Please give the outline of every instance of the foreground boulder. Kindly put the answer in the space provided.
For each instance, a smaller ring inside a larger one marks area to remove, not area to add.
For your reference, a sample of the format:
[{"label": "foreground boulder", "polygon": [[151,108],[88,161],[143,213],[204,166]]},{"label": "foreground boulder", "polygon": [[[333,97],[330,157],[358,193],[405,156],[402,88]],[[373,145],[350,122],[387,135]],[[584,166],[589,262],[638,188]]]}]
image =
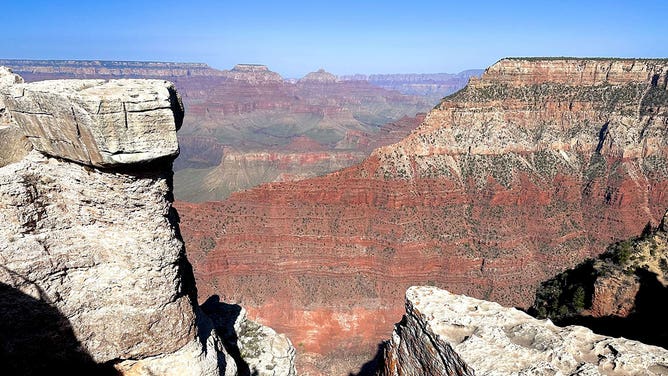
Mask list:
[{"label": "foreground boulder", "polygon": [[249,319],[245,309],[238,305],[220,302],[218,295],[213,295],[200,307],[213,322],[217,333],[223,340],[226,349],[235,360],[240,375],[269,376],[296,376],[295,355],[296,351],[291,342],[284,334],[278,334],[272,329]]},{"label": "foreground boulder", "polygon": [[149,162],[166,157],[178,156],[178,145],[176,133],[183,121],[183,108],[179,97],[172,83],[160,80],[53,80],[11,86],[5,91],[4,100],[7,107],[35,148],[48,155],[98,167],[110,167],[133,163]]},{"label": "foreground boulder", "polygon": [[621,338],[611,338],[595,334],[588,329],[576,326],[558,327],[547,320],[538,320],[514,308],[505,308],[496,303],[476,299],[461,295],[455,295],[435,287],[410,287],[406,294],[406,314],[401,323],[397,324],[391,340],[385,346],[384,365],[379,375],[474,375],[538,375],[664,375],[668,373],[668,350]]},{"label": "foreground boulder", "polygon": [[[170,83],[159,81],[85,81],[10,85],[8,91],[20,94],[8,98],[10,113],[20,128],[40,152],[34,150],[21,159],[0,168],[0,335],[0,359],[5,373],[11,375],[74,374],[178,375],[231,375],[236,373],[234,361],[228,356],[209,319],[197,308],[195,284],[179,233],[176,211],[172,208],[171,161],[170,157],[146,166],[137,163],[176,155],[176,131],[182,115],[172,102],[178,98]],[[101,169],[87,165],[109,167]]]}]

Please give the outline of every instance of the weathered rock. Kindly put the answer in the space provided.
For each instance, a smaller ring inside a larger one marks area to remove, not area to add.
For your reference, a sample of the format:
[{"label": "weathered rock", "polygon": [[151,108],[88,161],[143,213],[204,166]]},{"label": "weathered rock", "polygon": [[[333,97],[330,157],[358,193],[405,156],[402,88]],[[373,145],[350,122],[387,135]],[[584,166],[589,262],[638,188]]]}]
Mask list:
[{"label": "weathered rock", "polygon": [[[105,81],[94,80],[8,86],[8,92],[23,93],[8,98],[18,126],[30,134],[34,144],[64,159],[51,158],[34,150],[19,161],[0,168],[0,286],[0,358],[10,374],[32,375],[49,373],[92,374],[119,372],[129,375],[231,375],[236,372],[233,360],[227,355],[210,322],[197,308],[194,280],[179,233],[176,214],[171,205],[171,159],[137,167],[135,162],[155,160],[148,155],[171,156],[166,151],[172,139],[176,143],[176,131],[183,109],[170,107],[178,97],[169,83],[154,81]],[[103,147],[115,144],[116,150],[142,152],[143,157],[112,155],[115,170],[100,169],[66,160],[110,166],[101,153]],[[127,123],[115,121],[112,106],[128,107]],[[143,127],[144,134],[133,140],[126,138]],[[97,111],[90,111],[94,103],[100,106]],[[54,148],[49,140],[60,140]],[[77,151],[89,153],[77,155],[67,154]],[[120,138],[104,138],[122,134]]]},{"label": "weathered rock", "polygon": [[24,82],[23,78],[17,74],[13,73],[12,69],[4,66],[0,66],[0,87],[7,87],[15,84],[19,84]]},{"label": "weathered rock", "polygon": [[619,274],[604,278],[598,279],[594,282],[593,291],[593,300],[590,311],[593,317],[599,317],[612,316],[627,317],[632,313],[635,304],[635,300],[641,286],[637,279],[630,275],[623,274]]},{"label": "weathered rock", "polygon": [[[0,145],[3,145],[0,149],[0,167],[4,166],[10,163],[16,162],[23,158],[32,148],[30,144],[11,117],[5,106],[2,96],[0,96]],[[23,79],[18,75],[13,73],[12,70],[0,65],[0,90],[5,90],[12,85],[23,83]]]},{"label": "weathered rock", "polygon": [[[432,329],[426,320],[414,311],[415,307],[409,306],[407,310],[407,314],[401,323],[396,325],[391,339],[384,348],[382,367],[379,371],[380,375],[419,375],[474,376],[474,372],[453,349],[450,342],[442,340]],[[412,304],[407,301],[407,305]]]},{"label": "weathered rock", "polygon": [[[0,168],[0,264],[0,283],[58,310],[65,327],[71,327],[72,337],[58,345],[66,351],[88,354],[93,363],[117,364],[120,370],[127,368],[128,364],[161,362],[174,369],[173,374],[218,374],[219,366],[211,330],[197,332],[194,287],[182,243],[177,235],[174,212],[170,204],[170,186],[171,170],[167,167],[150,171],[118,171],[109,173],[77,164],[45,157],[34,150],[22,161]],[[11,342],[36,340],[30,333],[14,333],[12,325],[15,301],[3,299],[1,335],[6,346],[3,354],[19,366],[29,366],[25,352],[13,353]],[[133,367],[133,374],[148,374],[155,366],[141,366],[145,372]],[[41,315],[28,307],[21,307],[27,317]]]},{"label": "weathered rock", "polygon": [[601,334],[621,336],[668,348],[668,332],[664,324],[665,320],[664,313],[668,307],[668,233],[663,225],[655,229],[646,227],[641,235],[612,244],[597,259],[590,259],[541,283],[536,293],[536,298],[529,312],[539,318],[549,318],[559,325],[570,324],[578,324],[586,326]]},{"label": "weathered rock", "polygon": [[392,339],[387,343],[385,351],[385,363],[380,375],[467,375],[472,374],[489,375],[665,375],[668,371],[668,350],[621,338],[612,338],[598,335],[583,327],[571,326],[563,328],[555,326],[549,321],[538,320],[514,308],[504,308],[498,304],[451,293],[432,287],[410,287],[406,294],[406,317],[396,328]]},{"label": "weathered rock", "polygon": [[28,140],[23,134],[21,130],[15,125],[5,125],[7,126],[0,125],[0,151],[0,167],[19,161],[26,156],[28,152],[32,149],[32,146]]},{"label": "weathered rock", "polygon": [[296,376],[295,355],[296,351],[289,339],[283,334],[279,334],[270,328],[248,319],[245,309],[238,305],[222,303],[218,301],[218,296],[212,296],[202,305],[202,309],[212,319],[217,332],[223,339],[225,343],[225,347],[236,361],[240,376],[250,375],[263,376]]},{"label": "weathered rock", "polygon": [[154,80],[52,80],[11,86],[5,93],[5,101],[8,108],[36,149],[46,154],[93,166],[106,167],[135,163],[149,162],[165,157],[174,157],[178,155],[178,144],[175,131],[182,125],[183,109],[180,98],[172,84],[166,81]]}]

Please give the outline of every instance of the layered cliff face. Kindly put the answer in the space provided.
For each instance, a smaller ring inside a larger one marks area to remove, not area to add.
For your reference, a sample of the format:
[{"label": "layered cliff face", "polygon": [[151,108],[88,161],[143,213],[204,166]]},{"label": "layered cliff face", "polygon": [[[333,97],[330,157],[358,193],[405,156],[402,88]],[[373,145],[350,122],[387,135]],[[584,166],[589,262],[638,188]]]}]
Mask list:
[{"label": "layered cliff face", "polygon": [[140,78],[145,77],[171,79],[176,77],[199,76],[221,76],[222,72],[201,63],[181,63],[134,61],[110,61],[54,60],[26,60],[0,59],[0,66],[12,67],[29,81],[59,78]]},{"label": "layered cliff face", "polygon": [[324,177],[292,183],[271,184],[236,195],[221,203],[178,204],[184,223],[184,236],[190,247],[198,281],[203,291],[219,293],[234,301],[243,301],[251,314],[287,333],[308,352],[349,357],[366,352],[370,358],[376,342],[387,335],[387,329],[400,313],[399,307],[405,289],[412,284],[429,284],[514,306],[530,306],[537,283],[605,249],[607,244],[639,233],[647,222],[657,224],[668,206],[666,160],[667,93],[665,60],[589,60],[581,59],[545,60],[505,59],[490,67],[481,78],[442,102],[411,135],[399,143],[379,149],[360,165]]},{"label": "layered cliff face", "polygon": [[191,169],[180,172],[175,177],[176,187],[175,192],[178,198],[187,201],[222,200],[228,197],[231,193],[251,188],[266,182],[295,181],[322,175],[347,167],[364,159],[369,154],[359,151],[320,151],[308,152],[304,150],[298,151],[277,150],[273,151],[238,151],[229,149],[224,152],[220,165],[209,169]]},{"label": "layered cliff face", "polygon": [[505,308],[497,304],[447,292],[433,287],[411,287],[406,294],[406,314],[402,322],[397,325],[391,339],[385,346],[384,363],[379,375],[515,375],[519,374],[542,375],[665,375],[668,371],[668,350],[621,338],[612,338],[594,334],[588,329],[576,326],[558,327],[547,321],[541,321],[513,308]]}]

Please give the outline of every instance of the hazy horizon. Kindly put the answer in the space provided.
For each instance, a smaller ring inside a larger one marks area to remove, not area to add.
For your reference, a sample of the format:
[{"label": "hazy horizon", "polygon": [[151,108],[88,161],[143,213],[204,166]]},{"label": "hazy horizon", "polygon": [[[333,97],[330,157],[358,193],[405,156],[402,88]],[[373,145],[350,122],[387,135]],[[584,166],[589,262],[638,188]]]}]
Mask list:
[{"label": "hazy horizon", "polygon": [[262,64],[286,78],[296,78],[321,68],[336,75],[410,73],[456,73],[469,69],[483,69],[504,57],[527,56],[626,57],[660,58],[668,56],[668,37],[661,22],[651,18],[668,13],[668,2],[653,0],[636,4],[619,1],[527,3],[516,1],[443,2],[419,0],[411,2],[371,1],[361,3],[347,0],[323,4],[293,1],[276,2],[256,1],[249,3],[194,0],[186,3],[172,0],[135,2],[124,0],[109,2],[90,2],[27,0],[5,4],[0,20],[6,44],[1,57],[11,59],[106,60],[198,62],[220,69],[230,69],[238,63]]}]

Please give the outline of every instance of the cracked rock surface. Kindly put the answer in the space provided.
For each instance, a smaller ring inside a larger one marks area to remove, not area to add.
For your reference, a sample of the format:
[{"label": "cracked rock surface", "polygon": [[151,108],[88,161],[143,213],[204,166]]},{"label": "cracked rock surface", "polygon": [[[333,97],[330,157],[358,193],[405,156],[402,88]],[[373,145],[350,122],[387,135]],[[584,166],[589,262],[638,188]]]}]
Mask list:
[{"label": "cracked rock surface", "polygon": [[126,79],[122,80],[55,80],[13,85],[4,90],[4,100],[9,111],[22,126],[23,131],[36,149],[46,154],[93,166],[108,167],[134,163],[148,162],[165,157],[175,157],[179,152],[176,132],[183,121],[183,106],[173,84],[168,81]]},{"label": "cracked rock surface", "polygon": [[201,306],[204,312],[210,317],[217,332],[224,342],[225,347],[236,362],[240,376],[248,375],[261,376],[296,376],[295,361],[296,350],[286,335],[278,333],[271,328],[249,319],[245,309],[238,305],[219,302],[219,296],[213,295]]}]

